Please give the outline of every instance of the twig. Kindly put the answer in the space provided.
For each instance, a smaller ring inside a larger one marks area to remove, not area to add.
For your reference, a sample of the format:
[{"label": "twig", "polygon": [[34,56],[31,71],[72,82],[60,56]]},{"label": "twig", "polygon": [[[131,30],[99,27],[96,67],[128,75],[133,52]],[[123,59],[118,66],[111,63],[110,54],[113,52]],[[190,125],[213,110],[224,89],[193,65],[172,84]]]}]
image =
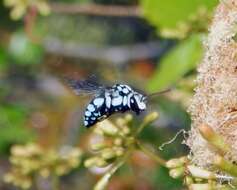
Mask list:
[{"label": "twig", "polygon": [[51,3],[50,5],[52,12],[58,13],[71,14],[83,14],[101,16],[107,16],[112,17],[110,16],[117,17],[138,17],[142,16],[142,14],[141,9],[137,6],[128,6],[108,5],[88,4],[75,4],[57,3]]}]

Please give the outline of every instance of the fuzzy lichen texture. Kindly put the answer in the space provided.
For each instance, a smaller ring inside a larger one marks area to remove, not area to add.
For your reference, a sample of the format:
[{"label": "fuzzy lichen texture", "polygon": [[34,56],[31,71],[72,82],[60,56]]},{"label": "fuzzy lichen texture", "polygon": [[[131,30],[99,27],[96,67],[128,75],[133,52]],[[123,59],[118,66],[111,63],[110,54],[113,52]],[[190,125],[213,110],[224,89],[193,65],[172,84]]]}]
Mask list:
[{"label": "fuzzy lichen texture", "polygon": [[212,167],[213,159],[217,153],[215,149],[201,136],[198,130],[198,127],[203,124],[207,124],[218,134],[222,136],[226,144],[230,146],[230,151],[226,152],[224,156],[228,160],[237,162],[237,0],[222,0],[216,10],[212,24],[207,38],[204,44],[206,49],[204,57],[198,69],[197,86],[195,90],[195,94],[190,105],[189,110],[192,120],[192,125],[189,137],[186,142],[191,150],[191,156],[193,163],[194,163],[202,167]]}]

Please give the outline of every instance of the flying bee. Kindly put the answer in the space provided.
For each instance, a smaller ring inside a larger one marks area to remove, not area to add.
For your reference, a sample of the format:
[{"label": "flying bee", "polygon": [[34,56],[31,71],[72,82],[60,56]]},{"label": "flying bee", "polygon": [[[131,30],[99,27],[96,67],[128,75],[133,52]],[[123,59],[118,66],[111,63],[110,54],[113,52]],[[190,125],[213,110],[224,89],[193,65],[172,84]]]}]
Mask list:
[{"label": "flying bee", "polygon": [[137,115],[146,110],[147,106],[147,100],[152,96],[161,94],[171,90],[169,89],[151,94],[147,95],[141,93],[137,91],[128,85],[126,84],[116,84],[112,86],[105,86],[98,83],[92,79],[82,80],[78,80],[68,79],[68,84],[74,91],[78,96],[84,93],[93,94],[94,98],[90,101],[86,108],[84,115],[84,127],[90,127],[102,120],[117,112],[123,113],[127,111],[134,111]]}]

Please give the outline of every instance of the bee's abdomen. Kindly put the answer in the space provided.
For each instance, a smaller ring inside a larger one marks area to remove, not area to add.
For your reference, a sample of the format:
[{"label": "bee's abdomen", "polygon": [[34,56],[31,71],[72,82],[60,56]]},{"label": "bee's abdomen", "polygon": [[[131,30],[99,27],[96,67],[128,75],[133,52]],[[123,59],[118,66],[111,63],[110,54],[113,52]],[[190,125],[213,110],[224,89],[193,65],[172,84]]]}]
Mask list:
[{"label": "bee's abdomen", "polygon": [[87,127],[89,127],[106,118],[112,114],[116,112],[124,112],[128,110],[129,110],[129,108],[127,102],[128,97],[126,96],[118,95],[120,96],[113,96],[113,94],[106,92],[103,95],[95,98],[89,103],[86,109],[84,117],[84,125]]},{"label": "bee's abdomen", "polygon": [[106,112],[106,108],[105,97],[101,96],[99,97],[97,97],[90,102],[87,107],[84,116],[84,125],[87,127],[89,127],[93,125],[97,122],[109,116],[105,114]]}]

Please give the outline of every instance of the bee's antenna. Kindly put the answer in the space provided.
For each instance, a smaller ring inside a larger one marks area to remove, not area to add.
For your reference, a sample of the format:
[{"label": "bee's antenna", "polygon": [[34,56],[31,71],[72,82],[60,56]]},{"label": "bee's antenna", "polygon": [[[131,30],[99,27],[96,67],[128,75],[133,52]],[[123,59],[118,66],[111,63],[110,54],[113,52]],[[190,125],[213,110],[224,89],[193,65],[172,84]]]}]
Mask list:
[{"label": "bee's antenna", "polygon": [[171,87],[169,88],[168,88],[164,90],[152,93],[147,95],[147,98],[150,98],[154,96],[158,96],[166,93],[169,92],[174,88]]}]

